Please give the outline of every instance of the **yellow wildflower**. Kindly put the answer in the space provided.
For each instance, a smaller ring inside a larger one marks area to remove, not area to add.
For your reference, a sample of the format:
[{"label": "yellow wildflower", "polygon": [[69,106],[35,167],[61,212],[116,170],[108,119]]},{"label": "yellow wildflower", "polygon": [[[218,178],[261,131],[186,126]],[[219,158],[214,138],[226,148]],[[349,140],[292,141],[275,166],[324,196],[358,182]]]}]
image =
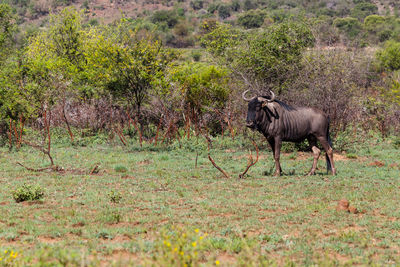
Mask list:
[{"label": "yellow wildflower", "polygon": [[197,246],[197,242],[192,242],[192,246],[195,247]]},{"label": "yellow wildflower", "polygon": [[219,265],[220,264],[219,260],[216,260],[215,263],[215,265]]},{"label": "yellow wildflower", "polygon": [[199,233],[199,229],[195,229],[195,232],[198,233]]},{"label": "yellow wildflower", "polygon": [[174,251],[175,253],[178,249],[176,246],[174,249]]},{"label": "yellow wildflower", "polygon": [[204,237],[205,236],[200,236],[199,238],[201,241]]},{"label": "yellow wildflower", "polygon": [[168,241],[166,245],[169,247],[171,246],[171,245]]},{"label": "yellow wildflower", "polygon": [[15,252],[14,257],[15,259],[17,257],[18,253],[19,252]]},{"label": "yellow wildflower", "polygon": [[183,257],[184,253],[183,250],[182,252],[181,250],[180,255],[182,255]]}]

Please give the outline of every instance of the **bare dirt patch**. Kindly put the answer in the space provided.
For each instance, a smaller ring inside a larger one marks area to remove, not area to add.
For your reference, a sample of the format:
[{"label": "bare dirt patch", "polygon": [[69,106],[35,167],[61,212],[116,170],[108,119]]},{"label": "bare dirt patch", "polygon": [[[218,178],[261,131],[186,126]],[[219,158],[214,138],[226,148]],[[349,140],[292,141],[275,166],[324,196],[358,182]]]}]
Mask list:
[{"label": "bare dirt patch", "polygon": [[385,166],[385,163],[384,163],[380,161],[375,161],[370,163],[369,162],[368,166],[372,166],[381,167]]}]

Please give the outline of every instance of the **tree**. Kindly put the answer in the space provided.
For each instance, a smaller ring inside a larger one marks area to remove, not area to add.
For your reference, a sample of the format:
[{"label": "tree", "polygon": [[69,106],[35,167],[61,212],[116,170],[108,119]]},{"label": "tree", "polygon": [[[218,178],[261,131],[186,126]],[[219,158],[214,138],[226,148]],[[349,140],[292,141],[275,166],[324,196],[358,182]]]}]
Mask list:
[{"label": "tree", "polygon": [[14,21],[14,17],[13,17],[11,8],[9,5],[5,4],[0,4],[0,61],[4,60],[4,57],[7,57],[9,54],[9,52],[13,45],[13,37],[16,31],[17,27]]},{"label": "tree", "polygon": [[276,89],[278,93],[284,90],[284,85],[297,75],[296,69],[300,67],[300,62],[302,54],[306,47],[314,45],[314,39],[310,30],[306,25],[301,23],[286,22],[280,24],[274,25],[263,31],[253,33],[236,33],[231,27],[221,25],[214,30],[203,37],[203,43],[211,54],[222,64],[231,69],[232,73],[237,77],[241,77],[243,81],[254,88],[260,89]]},{"label": "tree", "polygon": [[89,79],[99,86],[103,87],[103,93],[108,93],[113,96],[114,100],[126,107],[136,110],[136,115],[142,125],[141,109],[144,103],[148,98],[150,93],[157,83],[162,81],[164,76],[164,72],[169,64],[175,59],[175,54],[170,50],[163,47],[162,43],[149,33],[145,31],[140,31],[131,28],[130,24],[127,20],[123,19],[115,26],[108,27],[100,31],[95,29],[91,31],[86,53],[87,55],[88,66],[91,66],[88,72]]},{"label": "tree", "polygon": [[50,19],[50,26],[47,30],[42,32],[31,38],[25,53],[26,61],[26,69],[29,76],[29,86],[36,89],[31,92],[33,97],[36,101],[31,103],[36,106],[38,113],[43,113],[61,100],[64,120],[66,124],[72,141],[73,141],[73,135],[66,115],[65,108],[68,99],[79,94],[76,90],[81,83],[81,75],[86,66],[86,60],[83,53],[85,35],[82,29],[82,13],[73,8],[67,8],[61,11],[59,15],[52,15]]}]

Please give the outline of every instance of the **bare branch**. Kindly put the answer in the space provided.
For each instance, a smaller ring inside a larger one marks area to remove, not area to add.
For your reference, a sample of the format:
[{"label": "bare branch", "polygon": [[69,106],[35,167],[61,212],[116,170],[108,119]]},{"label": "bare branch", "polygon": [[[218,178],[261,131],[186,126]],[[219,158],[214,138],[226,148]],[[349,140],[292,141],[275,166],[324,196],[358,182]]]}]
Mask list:
[{"label": "bare branch", "polygon": [[211,140],[208,136],[204,135],[208,143],[208,158],[216,169],[217,169],[227,178],[231,178],[224,170],[217,165],[211,156],[210,153]]},{"label": "bare branch", "polygon": [[256,149],[256,159],[254,162],[252,157],[250,153],[250,160],[248,165],[244,172],[241,174],[239,174],[239,179],[244,178],[244,176],[250,168],[251,167],[257,163],[259,158],[259,150],[254,140],[251,140],[253,144]]}]

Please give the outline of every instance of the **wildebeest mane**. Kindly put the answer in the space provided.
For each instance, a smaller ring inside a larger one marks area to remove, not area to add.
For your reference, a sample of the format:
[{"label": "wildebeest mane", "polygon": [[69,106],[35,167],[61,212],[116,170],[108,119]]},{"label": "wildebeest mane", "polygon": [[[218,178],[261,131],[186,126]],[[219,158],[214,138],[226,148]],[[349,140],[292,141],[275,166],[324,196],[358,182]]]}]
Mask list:
[{"label": "wildebeest mane", "polygon": [[[284,102],[283,102],[279,100],[275,99],[274,102],[276,102],[285,109],[285,110],[290,111],[296,110],[296,108],[289,105]],[[269,97],[265,96],[264,96],[264,98],[271,98],[268,96]]]}]

